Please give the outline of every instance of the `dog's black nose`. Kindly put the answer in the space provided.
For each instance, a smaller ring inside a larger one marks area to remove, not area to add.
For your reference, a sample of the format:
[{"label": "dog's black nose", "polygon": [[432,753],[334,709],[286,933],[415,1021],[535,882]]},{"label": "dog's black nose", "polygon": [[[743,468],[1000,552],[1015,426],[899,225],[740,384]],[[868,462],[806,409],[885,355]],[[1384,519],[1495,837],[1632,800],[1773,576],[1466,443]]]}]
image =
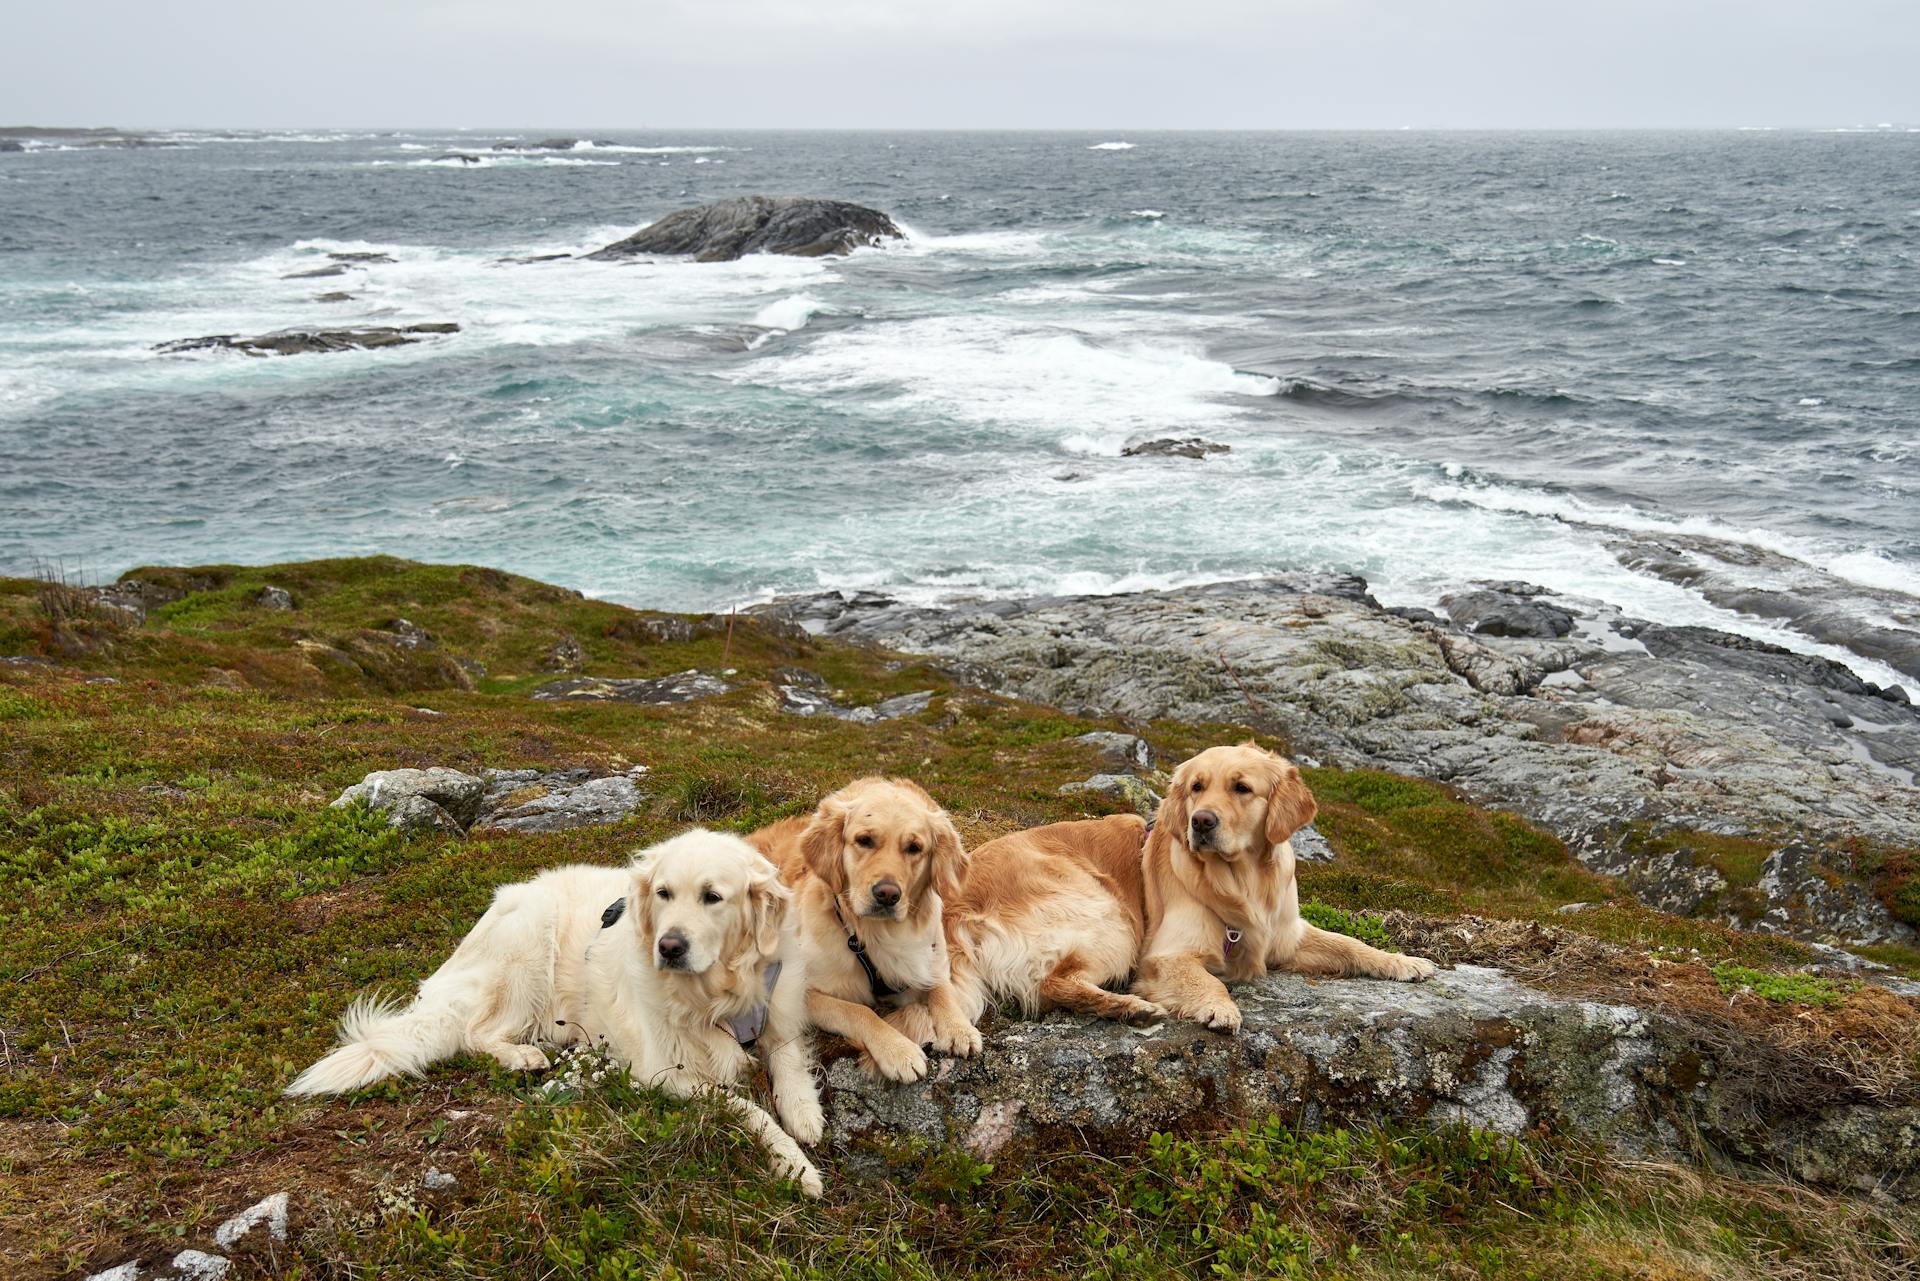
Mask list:
[{"label": "dog's black nose", "polygon": [[1214,812],[1207,809],[1202,809],[1194,812],[1189,820],[1194,834],[1202,837],[1209,836],[1215,831],[1219,824],[1219,816]]},{"label": "dog's black nose", "polygon": [[689,951],[689,944],[685,938],[677,934],[670,933],[662,936],[658,942],[658,951],[662,960],[671,964],[683,961]]},{"label": "dog's black nose", "polygon": [[875,884],[871,891],[874,902],[884,908],[892,908],[898,905],[902,897],[901,887],[890,879]]}]

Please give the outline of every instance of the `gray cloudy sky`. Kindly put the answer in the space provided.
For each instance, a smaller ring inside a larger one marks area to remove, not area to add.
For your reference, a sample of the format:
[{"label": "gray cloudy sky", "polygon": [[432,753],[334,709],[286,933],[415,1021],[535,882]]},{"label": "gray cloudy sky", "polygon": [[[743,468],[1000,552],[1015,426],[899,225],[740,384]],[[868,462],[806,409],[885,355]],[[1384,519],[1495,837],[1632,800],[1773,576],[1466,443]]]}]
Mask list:
[{"label": "gray cloudy sky", "polygon": [[10,55],[0,76],[0,123],[234,126],[1300,128],[1692,126],[1867,123],[1920,120],[1920,4],[1913,0],[1676,0],[1578,4],[1552,0],[554,0],[340,0],[324,5],[213,6],[153,0],[74,0],[17,7],[3,24]]}]

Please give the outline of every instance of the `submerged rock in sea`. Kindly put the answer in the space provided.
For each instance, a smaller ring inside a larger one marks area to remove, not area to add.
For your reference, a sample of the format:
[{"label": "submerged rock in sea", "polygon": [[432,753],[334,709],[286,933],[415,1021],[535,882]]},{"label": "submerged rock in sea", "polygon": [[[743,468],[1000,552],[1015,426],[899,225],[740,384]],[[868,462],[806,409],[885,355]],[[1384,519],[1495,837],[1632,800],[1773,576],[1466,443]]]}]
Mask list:
[{"label": "submerged rock in sea", "polygon": [[690,255],[702,262],[733,260],[752,253],[771,253],[810,257],[847,254],[857,248],[877,246],[890,239],[904,239],[904,234],[886,214],[857,204],[817,198],[748,196],[672,212],[624,239],[587,256],[594,259],[614,260],[643,255]]},{"label": "submerged rock in sea", "polygon": [[322,353],[412,345],[427,336],[458,333],[461,326],[450,321],[395,327],[325,330],[288,330],[254,336],[214,335],[169,341],[154,345],[154,351],[164,354],[182,354],[211,350],[231,350],[255,357]]},{"label": "submerged rock in sea", "polygon": [[1137,438],[1128,442],[1121,450],[1122,457],[1175,457],[1202,459],[1212,454],[1232,452],[1230,446],[1195,436],[1186,437]]}]

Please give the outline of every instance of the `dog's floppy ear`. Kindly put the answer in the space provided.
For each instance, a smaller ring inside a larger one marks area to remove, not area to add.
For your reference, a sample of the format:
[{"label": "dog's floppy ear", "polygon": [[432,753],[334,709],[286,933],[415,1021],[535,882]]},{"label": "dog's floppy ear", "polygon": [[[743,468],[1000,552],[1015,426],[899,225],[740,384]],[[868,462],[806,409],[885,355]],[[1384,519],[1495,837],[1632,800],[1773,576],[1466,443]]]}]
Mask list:
[{"label": "dog's floppy ear", "polygon": [[962,839],[946,811],[936,808],[932,821],[932,847],[930,851],[932,882],[935,892],[947,903],[955,902],[960,894],[969,859]]},{"label": "dog's floppy ear", "polygon": [[835,796],[829,796],[821,801],[800,838],[801,851],[808,868],[825,883],[836,897],[847,890],[847,881],[843,856],[845,841],[845,824],[850,808]]},{"label": "dog's floppy ear", "polygon": [[1191,805],[1186,766],[1184,762],[1173,774],[1167,792],[1155,814],[1154,825],[1156,830],[1165,830],[1172,839],[1183,847],[1187,845]]},{"label": "dog's floppy ear", "polygon": [[776,867],[762,859],[749,885],[749,929],[756,951],[764,957],[778,951],[780,929],[792,897],[792,891],[781,882]]},{"label": "dog's floppy ear", "polygon": [[640,935],[650,937],[653,929],[653,902],[652,883],[653,860],[649,851],[637,854],[629,867],[629,878],[627,908],[632,927]]},{"label": "dog's floppy ear", "polygon": [[1292,762],[1278,761],[1278,776],[1269,797],[1266,819],[1266,837],[1269,848],[1275,848],[1313,820],[1318,809],[1314,799],[1298,770]]}]

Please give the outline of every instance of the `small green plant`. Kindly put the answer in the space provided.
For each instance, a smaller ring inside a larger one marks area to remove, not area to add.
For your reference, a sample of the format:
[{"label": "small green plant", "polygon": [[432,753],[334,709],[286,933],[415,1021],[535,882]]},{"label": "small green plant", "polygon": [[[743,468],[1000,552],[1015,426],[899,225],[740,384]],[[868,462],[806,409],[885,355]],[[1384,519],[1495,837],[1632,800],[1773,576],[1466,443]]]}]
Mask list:
[{"label": "small green plant", "polygon": [[1301,915],[1307,922],[1323,930],[1350,936],[1383,950],[1394,950],[1392,939],[1378,921],[1367,915],[1327,904],[1315,899],[1301,905]]},{"label": "small green plant", "polygon": [[1771,1001],[1831,1008],[1843,1003],[1847,993],[1858,986],[1803,974],[1772,974],[1727,962],[1714,966],[1713,974],[1723,992],[1731,994],[1746,990]]}]

